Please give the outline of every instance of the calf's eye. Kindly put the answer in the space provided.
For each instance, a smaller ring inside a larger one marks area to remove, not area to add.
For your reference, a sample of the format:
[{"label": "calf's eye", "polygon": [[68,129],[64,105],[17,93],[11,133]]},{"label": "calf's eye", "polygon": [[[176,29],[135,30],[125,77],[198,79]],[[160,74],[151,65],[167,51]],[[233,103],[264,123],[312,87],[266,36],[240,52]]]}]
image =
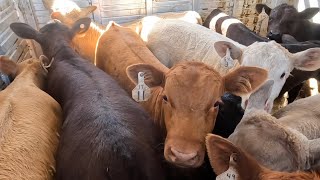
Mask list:
[{"label": "calf's eye", "polygon": [[280,77],[282,79],[285,75],[285,73],[282,73]]},{"label": "calf's eye", "polygon": [[163,99],[166,103],[168,100],[166,95],[163,95]]}]

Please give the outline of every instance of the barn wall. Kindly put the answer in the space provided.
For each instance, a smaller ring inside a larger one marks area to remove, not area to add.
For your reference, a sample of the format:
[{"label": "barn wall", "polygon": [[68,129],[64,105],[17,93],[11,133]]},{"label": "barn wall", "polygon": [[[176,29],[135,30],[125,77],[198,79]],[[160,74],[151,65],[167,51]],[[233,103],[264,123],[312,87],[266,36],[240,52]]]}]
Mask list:
[{"label": "barn wall", "polygon": [[[256,3],[265,3],[272,7],[283,2],[280,0],[276,1],[268,0],[73,0],[80,7],[85,7],[89,5],[94,5],[98,7],[92,16],[95,21],[105,25],[112,20],[120,24],[127,23],[141,18],[148,15],[157,14],[168,12],[174,12],[192,10],[198,11],[204,19],[213,9],[218,8],[222,9],[227,13],[236,17],[243,21],[247,26],[253,29],[257,20],[257,15],[254,8]],[[50,19],[48,10],[43,4],[43,0],[30,0],[33,2],[36,18],[37,16],[38,26],[41,27]],[[56,0],[57,2],[61,1],[62,5],[66,0]],[[286,0],[290,3],[298,0]]]},{"label": "barn wall", "polygon": [[[320,3],[319,0],[241,0],[72,0],[81,8],[91,5],[96,5],[98,8],[91,16],[94,21],[105,25],[112,20],[120,24],[127,23],[141,18],[148,15],[157,14],[168,12],[173,12],[191,10],[197,10],[204,19],[214,8],[220,8],[225,12],[240,19],[246,25],[254,31],[257,20],[257,14],[255,11],[255,3],[264,3],[272,7],[274,7],[285,2],[296,6],[301,11],[308,7],[319,7]],[[31,41],[23,40],[19,39],[9,28],[10,23],[16,21],[25,22],[38,29],[45,25],[50,19],[50,13],[43,3],[44,0],[0,0],[0,54],[4,54],[9,55],[16,61],[32,56],[38,56],[42,53],[38,44]],[[56,0],[65,5],[68,0]],[[320,14],[318,17],[314,18],[315,22],[320,21]]]},{"label": "barn wall", "polygon": [[35,55],[34,46],[31,41],[19,39],[11,30],[8,26],[13,22],[25,22],[35,27],[37,23],[34,21],[31,7],[28,1],[24,0],[0,0],[0,55],[6,55],[11,57],[15,61],[21,61],[26,58],[33,56]]}]

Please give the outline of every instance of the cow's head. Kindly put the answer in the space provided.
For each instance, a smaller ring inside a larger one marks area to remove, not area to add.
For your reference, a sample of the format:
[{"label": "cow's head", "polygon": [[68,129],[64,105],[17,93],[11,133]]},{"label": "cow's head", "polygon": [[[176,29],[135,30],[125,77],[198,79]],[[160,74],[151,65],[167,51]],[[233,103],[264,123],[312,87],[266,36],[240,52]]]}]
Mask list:
[{"label": "cow's head", "polygon": [[77,34],[84,32],[90,27],[91,19],[89,18],[84,18],[75,22],[71,29],[62,24],[57,22],[48,24],[43,27],[38,31],[33,28],[27,24],[21,23],[11,23],[10,28],[20,37],[26,39],[32,39],[36,41],[40,44],[43,51],[46,56],[50,59],[56,55],[61,49],[65,47],[66,43],[70,45],[73,37]]},{"label": "cow's head", "polygon": [[272,39],[277,40],[283,34],[289,34],[296,38],[296,39],[300,41],[304,41],[306,39],[302,39],[301,34],[306,27],[303,26],[304,22],[308,22],[313,16],[319,12],[319,8],[308,8],[301,12],[298,12],[296,8],[290,5],[286,4],[282,4],[278,6],[273,9],[264,4],[258,4],[256,5],[256,9],[260,14],[262,10],[263,7],[269,16],[268,33],[269,38]]},{"label": "cow's head", "polygon": [[237,147],[228,140],[219,136],[211,134],[206,135],[206,146],[211,166],[216,174],[222,179],[246,180],[251,179],[260,179],[260,175],[265,169],[259,165],[257,161],[241,149]]},{"label": "cow's head", "polygon": [[58,20],[62,23],[66,25],[70,28],[72,28],[72,27],[75,23],[77,21],[80,19],[87,17],[94,11],[95,11],[97,7],[95,6],[89,6],[78,10],[76,9],[74,9],[69,12],[65,13],[65,14],[59,11],[56,11],[51,14],[51,18],[54,19]]},{"label": "cow's head", "polygon": [[[257,99],[261,105],[265,105],[265,110],[271,112],[273,106],[273,102],[278,96],[286,80],[289,76],[291,71],[295,68],[306,71],[312,71],[317,70],[320,66],[320,48],[313,48],[297,53],[292,54],[286,49],[279,44],[273,41],[267,42],[257,42],[247,47],[241,49],[229,42],[220,41],[215,44],[217,52],[222,58],[225,54],[225,48],[231,49],[231,56],[235,54],[233,57],[240,60],[241,66],[253,66],[263,68],[267,70],[269,75],[268,79],[273,80],[274,84],[270,95],[266,103],[264,99]],[[245,103],[249,97],[247,96],[242,96],[242,105],[245,109]],[[223,47],[219,49],[218,46]]]},{"label": "cow's head", "polygon": [[44,88],[45,79],[47,75],[47,71],[46,68],[48,68],[51,61],[44,56],[40,56],[40,59],[33,58],[27,59],[20,63],[17,63],[5,56],[0,56],[0,71],[5,74],[9,75],[12,79],[14,79],[19,75],[23,75],[28,76],[28,78],[34,82],[37,86],[38,87],[42,89]]},{"label": "cow's head", "polygon": [[152,88],[158,88],[161,92],[158,99],[162,105],[162,112],[164,117],[164,121],[167,133],[165,144],[164,155],[167,161],[183,167],[199,167],[203,162],[205,151],[205,145],[204,140],[207,133],[212,132],[218,111],[217,103],[223,93],[227,91],[237,95],[242,95],[250,93],[259,87],[267,79],[267,71],[263,69],[254,67],[241,67],[222,77],[212,68],[200,62],[184,62],[176,65],[167,72],[161,71],[153,66],[146,64],[140,64],[132,65],[127,68],[127,76],[137,85],[137,76],[138,72],[145,72],[145,81],[148,86]]}]

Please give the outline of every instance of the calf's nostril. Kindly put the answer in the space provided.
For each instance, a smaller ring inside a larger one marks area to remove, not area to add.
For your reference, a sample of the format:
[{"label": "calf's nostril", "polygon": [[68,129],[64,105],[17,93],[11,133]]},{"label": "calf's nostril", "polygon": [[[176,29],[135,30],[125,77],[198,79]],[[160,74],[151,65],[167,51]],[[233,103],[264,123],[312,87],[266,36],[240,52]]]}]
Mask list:
[{"label": "calf's nostril", "polygon": [[175,158],[175,160],[184,161],[189,161],[193,160],[197,158],[197,152],[189,153],[184,153],[177,150],[173,148],[171,148],[172,157],[173,155]]}]

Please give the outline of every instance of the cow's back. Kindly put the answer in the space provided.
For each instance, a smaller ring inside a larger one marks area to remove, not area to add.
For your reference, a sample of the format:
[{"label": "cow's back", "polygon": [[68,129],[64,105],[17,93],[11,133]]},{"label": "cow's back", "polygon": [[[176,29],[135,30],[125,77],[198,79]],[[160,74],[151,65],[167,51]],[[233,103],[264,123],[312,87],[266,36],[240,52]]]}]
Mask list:
[{"label": "cow's back", "polygon": [[[109,76],[90,63],[80,58],[75,58],[54,62],[49,72],[48,79],[48,91],[61,102],[65,118],[61,135],[61,139],[57,159],[57,179],[93,179],[97,180],[102,179],[142,179],[164,179],[164,174],[158,156],[162,153],[156,153],[156,147],[160,141],[159,135],[155,127],[145,111],[127,95],[127,93]],[[59,87],[64,87],[64,89],[59,89]]]},{"label": "cow's back", "polygon": [[62,115],[60,106],[56,101],[43,91],[33,85],[24,84],[23,81],[15,80],[10,86],[0,93],[0,147],[1,151],[0,156],[0,179],[32,179],[36,180],[51,179],[55,169],[55,154],[58,144],[58,131],[60,130],[61,118]]},{"label": "cow's back", "polygon": [[300,99],[290,104],[284,108],[281,109],[274,114],[275,117],[278,118],[279,122],[285,126],[292,128],[300,132],[304,135],[309,139],[313,139],[320,138],[320,95],[314,95],[316,96],[311,96],[306,98]]},{"label": "cow's back", "polygon": [[230,70],[230,69],[224,67],[224,66],[221,62],[221,58],[216,51],[214,47],[214,43],[218,41],[226,41],[231,42],[239,47],[245,47],[227,38],[222,35],[212,31],[202,26],[195,24],[187,23],[182,21],[176,20],[158,20],[154,25],[150,31],[142,37],[146,43],[148,47],[161,62],[168,67],[171,67],[178,62],[184,60],[191,61],[193,60],[202,62],[213,67],[221,73],[224,74]]},{"label": "cow's back", "polygon": [[162,68],[161,71],[165,68],[152,53],[146,46],[144,42],[139,37],[135,32],[128,28],[120,27],[113,23],[108,25],[107,31],[102,34],[98,42],[96,54],[96,63],[97,67],[108,73],[110,75],[120,83],[121,87],[125,88],[126,92],[131,92],[135,85],[132,82],[128,77],[126,73],[126,68],[131,65],[139,63],[146,63],[154,65],[156,67]]}]

